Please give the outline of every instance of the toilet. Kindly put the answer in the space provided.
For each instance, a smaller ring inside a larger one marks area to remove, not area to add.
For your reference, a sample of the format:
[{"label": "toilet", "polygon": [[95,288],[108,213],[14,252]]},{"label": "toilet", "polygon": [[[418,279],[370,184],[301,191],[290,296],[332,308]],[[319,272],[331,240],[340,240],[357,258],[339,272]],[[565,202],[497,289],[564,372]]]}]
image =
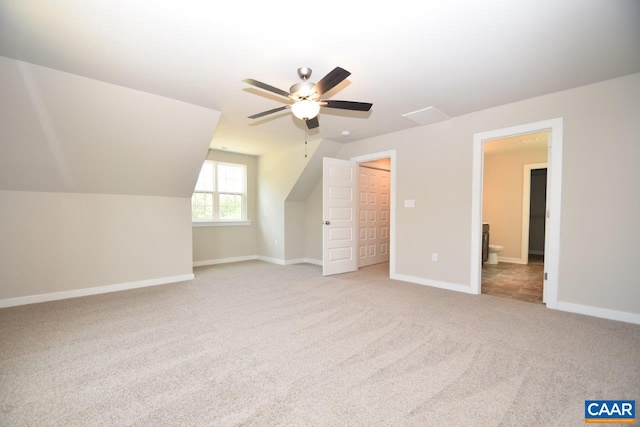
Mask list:
[{"label": "toilet", "polygon": [[489,245],[488,252],[488,257],[487,264],[498,264],[498,256],[497,254],[502,251],[504,247],[500,245]]}]

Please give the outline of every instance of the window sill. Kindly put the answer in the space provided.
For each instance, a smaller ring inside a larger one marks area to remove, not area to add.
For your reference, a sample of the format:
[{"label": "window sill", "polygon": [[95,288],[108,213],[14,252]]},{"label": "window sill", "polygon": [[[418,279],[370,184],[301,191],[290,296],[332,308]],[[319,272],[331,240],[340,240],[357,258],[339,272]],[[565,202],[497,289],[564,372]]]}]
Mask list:
[{"label": "window sill", "polygon": [[218,227],[239,226],[250,226],[252,221],[246,220],[240,220],[238,221],[192,221],[192,227]]}]

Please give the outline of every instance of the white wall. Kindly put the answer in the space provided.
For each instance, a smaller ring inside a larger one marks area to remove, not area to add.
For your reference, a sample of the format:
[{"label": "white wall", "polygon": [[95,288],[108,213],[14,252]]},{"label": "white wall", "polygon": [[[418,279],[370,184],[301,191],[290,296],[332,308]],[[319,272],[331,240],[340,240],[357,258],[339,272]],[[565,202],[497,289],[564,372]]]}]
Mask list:
[{"label": "white wall", "polygon": [[218,150],[209,150],[207,159],[212,160],[232,163],[243,164],[247,166],[247,219],[251,221],[251,225],[231,226],[197,227],[193,227],[193,260],[195,264],[200,265],[219,262],[231,259],[257,257],[258,249],[257,196],[257,157]]},{"label": "white wall", "polygon": [[0,258],[2,265],[0,269],[0,300],[128,283],[171,278],[187,278],[192,274],[190,209],[190,198],[143,196],[37,192],[0,191]]},{"label": "white wall", "polygon": [[[636,265],[640,255],[638,240],[640,233],[640,167],[640,74],[628,76],[477,112],[428,126],[414,128],[344,145],[338,156],[344,158],[393,149],[397,149],[397,273],[424,279],[470,286],[471,195],[473,134],[561,117],[564,121],[561,230],[558,302],[616,311],[640,314],[640,289]],[[416,208],[408,209],[402,207],[404,199],[416,199]],[[439,262],[430,262],[430,252],[439,252]]]}]

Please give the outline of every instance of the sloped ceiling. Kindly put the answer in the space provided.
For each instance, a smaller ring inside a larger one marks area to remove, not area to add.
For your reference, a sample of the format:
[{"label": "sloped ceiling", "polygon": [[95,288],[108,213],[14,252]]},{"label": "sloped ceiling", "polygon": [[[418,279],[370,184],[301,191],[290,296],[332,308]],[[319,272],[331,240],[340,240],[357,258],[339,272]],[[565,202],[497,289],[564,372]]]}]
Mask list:
[{"label": "sloped ceiling", "polygon": [[6,58],[0,56],[0,190],[94,193],[190,197],[200,168],[220,116],[219,112],[211,109]]},{"label": "sloped ceiling", "polygon": [[285,201],[290,201],[301,202],[306,201],[309,196],[315,187],[322,178],[323,170],[323,157],[335,157],[341,148],[341,144],[335,142],[330,140],[322,140],[314,151],[304,169],[301,173],[287,197]]},{"label": "sloped ceiling", "polygon": [[[380,3],[327,0],[320,3],[303,3],[293,0],[240,2],[129,0],[0,0],[0,55],[171,98],[223,112],[210,146],[255,155],[303,142],[305,127],[287,111],[253,121],[246,116],[283,105],[283,99],[242,83],[242,79],[253,78],[285,90],[298,81],[296,69],[302,66],[312,67],[314,82],[339,65],[353,74],[327,95],[332,99],[373,102],[371,114],[322,109],[319,129],[309,133],[309,140],[327,138],[344,143],[417,126],[400,115],[434,105],[450,117],[624,75],[640,72],[640,2],[636,0],[503,0],[489,1],[453,0],[397,1]],[[340,135],[344,129],[352,132],[346,139]]]}]

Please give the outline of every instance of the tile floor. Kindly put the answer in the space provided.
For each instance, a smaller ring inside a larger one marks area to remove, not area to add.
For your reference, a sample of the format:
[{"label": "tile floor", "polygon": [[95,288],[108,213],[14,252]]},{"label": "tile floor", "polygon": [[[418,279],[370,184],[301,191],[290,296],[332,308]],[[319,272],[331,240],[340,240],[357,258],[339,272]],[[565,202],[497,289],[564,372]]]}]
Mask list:
[{"label": "tile floor", "polygon": [[544,263],[543,257],[530,255],[528,265],[506,263],[500,263],[496,265],[490,265],[485,263],[482,268],[482,293],[495,296],[519,300],[529,302],[542,303]]}]

